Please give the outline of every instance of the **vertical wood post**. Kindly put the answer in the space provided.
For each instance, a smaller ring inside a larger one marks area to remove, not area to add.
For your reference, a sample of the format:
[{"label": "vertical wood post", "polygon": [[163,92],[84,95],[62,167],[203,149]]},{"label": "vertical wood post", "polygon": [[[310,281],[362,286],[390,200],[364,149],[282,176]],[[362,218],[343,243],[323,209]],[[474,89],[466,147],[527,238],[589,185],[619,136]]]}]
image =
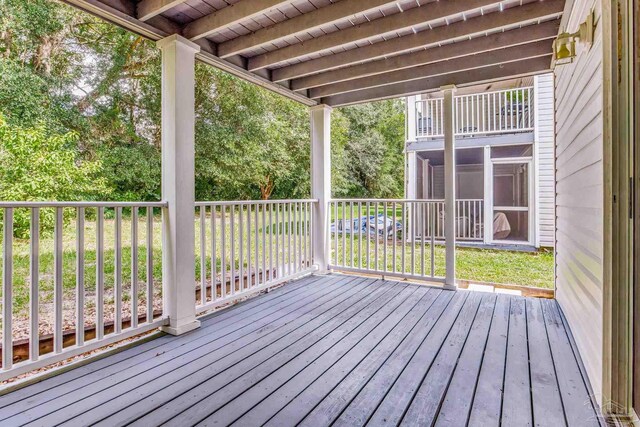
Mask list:
[{"label": "vertical wood post", "polygon": [[492,180],[491,147],[487,145],[484,148],[483,174],[484,172],[484,203],[483,210],[484,214],[483,237],[483,242],[487,244],[491,243],[493,236],[493,205]]},{"label": "vertical wood post", "polygon": [[453,99],[456,88],[453,84],[441,88],[444,93],[443,109],[444,135],[444,153],[445,195],[445,261],[446,267],[445,272],[445,287],[456,288],[455,275],[455,247],[456,225],[455,199],[456,189],[455,150],[454,104]]},{"label": "vertical wood post", "polygon": [[[406,160],[405,195],[405,199],[417,199],[417,156],[415,151],[407,151],[405,156]],[[413,212],[411,203],[407,203],[405,206],[406,210],[405,215],[407,223],[406,233],[407,241],[411,242],[412,231],[414,224],[414,219],[412,213]]]},{"label": "vertical wood post", "polygon": [[414,95],[415,96],[408,96],[406,99],[406,125],[405,127],[406,131],[406,135],[405,139],[407,143],[415,142],[417,138],[417,131],[416,108],[416,102],[419,97]]},{"label": "vertical wood post", "polygon": [[330,247],[329,228],[330,220],[329,203],[331,196],[331,173],[330,140],[331,107],[324,105],[320,105],[310,108],[311,132],[311,188],[312,198],[317,199],[318,203],[312,208],[312,222],[313,262],[318,266],[319,272],[327,272],[330,254]]},{"label": "vertical wood post", "polygon": [[163,210],[163,313],[169,316],[170,324],[162,328],[165,332],[175,335],[179,335],[199,327],[200,322],[195,319],[195,191],[194,150],[195,116],[195,54],[200,50],[199,46],[178,35],[173,35],[156,42],[162,53],[162,198],[169,206]]}]

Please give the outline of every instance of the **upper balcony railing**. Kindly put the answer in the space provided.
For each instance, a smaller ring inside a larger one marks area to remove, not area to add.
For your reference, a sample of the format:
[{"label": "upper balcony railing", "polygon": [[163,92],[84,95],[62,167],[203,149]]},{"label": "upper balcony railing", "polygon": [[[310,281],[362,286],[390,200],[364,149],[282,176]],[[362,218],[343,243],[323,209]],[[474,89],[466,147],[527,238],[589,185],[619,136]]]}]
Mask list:
[{"label": "upper balcony railing", "polygon": [[[534,127],[534,116],[533,87],[520,88],[459,96],[454,97],[454,104],[455,136],[477,136],[481,135],[532,131]],[[438,98],[416,101],[416,138],[444,137],[443,112],[443,98]]]}]

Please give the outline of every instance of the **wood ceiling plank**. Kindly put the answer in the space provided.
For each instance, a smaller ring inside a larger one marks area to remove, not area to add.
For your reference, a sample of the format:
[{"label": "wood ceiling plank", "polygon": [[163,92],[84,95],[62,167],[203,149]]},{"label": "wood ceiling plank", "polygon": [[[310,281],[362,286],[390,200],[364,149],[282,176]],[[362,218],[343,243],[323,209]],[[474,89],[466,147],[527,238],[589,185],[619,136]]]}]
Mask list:
[{"label": "wood ceiling plank", "polygon": [[474,18],[404,36],[330,55],[273,70],[272,79],[277,82],[287,80],[364,62],[382,58],[465,36],[483,33],[515,25],[519,23],[526,24],[559,16],[562,12],[564,7],[564,0],[548,0],[530,3],[503,11],[488,14]]},{"label": "wood ceiling plank", "polygon": [[186,25],[183,31],[184,36],[192,40],[196,40],[207,36],[215,32],[229,27],[262,14],[267,13],[280,6],[291,3],[293,0],[242,0],[237,3],[226,7],[214,13],[207,15],[192,22]]},{"label": "wood ceiling plank", "polygon": [[504,64],[475,69],[473,73],[463,71],[399,83],[321,98],[320,103],[335,107],[362,103],[385,99],[402,97],[437,90],[441,87],[449,84],[464,85],[476,84],[537,74],[550,71],[551,55],[522,61],[517,61]]},{"label": "wood ceiling plank", "polygon": [[529,25],[524,27],[485,36],[478,37],[470,40],[454,43],[384,59],[365,63],[291,80],[290,86],[292,90],[302,90],[337,83],[414,67],[467,55],[553,38],[557,35],[560,21],[554,20],[535,25]]},{"label": "wood ceiling plank", "polygon": [[[544,40],[528,44],[513,46],[460,57],[453,59],[377,75],[314,88],[309,91],[309,97],[314,99],[370,88],[401,82],[415,80],[422,78],[466,70],[471,71],[478,68],[548,55],[552,53],[551,40]],[[481,40],[487,42],[489,40]]]},{"label": "wood ceiling plank", "polygon": [[422,6],[367,22],[319,37],[310,40],[304,43],[300,43],[253,57],[249,59],[249,70],[252,71],[290,60],[303,57],[314,53],[329,50],[374,37],[399,31],[409,29],[413,26],[436,21],[440,19],[497,3],[495,0],[458,0],[456,1],[439,1],[428,3]]},{"label": "wood ceiling plank", "polygon": [[142,21],[146,21],[171,9],[185,2],[187,0],[141,0],[137,5],[136,10],[137,14],[137,18]]},{"label": "wood ceiling plank", "polygon": [[253,33],[221,43],[218,48],[219,56],[223,58],[281,40],[292,35],[307,31],[312,31],[321,27],[358,14],[368,12],[395,1],[385,0],[343,0],[287,20],[258,30]]}]

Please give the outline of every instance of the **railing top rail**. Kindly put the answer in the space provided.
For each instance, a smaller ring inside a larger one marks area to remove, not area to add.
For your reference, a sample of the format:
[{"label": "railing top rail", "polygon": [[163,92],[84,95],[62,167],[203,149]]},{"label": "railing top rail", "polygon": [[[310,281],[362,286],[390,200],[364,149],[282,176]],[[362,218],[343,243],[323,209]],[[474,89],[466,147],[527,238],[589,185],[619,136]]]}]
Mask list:
[{"label": "railing top rail", "polygon": [[336,198],[334,199],[330,199],[330,202],[362,202],[395,203],[406,203],[429,202],[444,202],[444,199],[399,199],[367,198]]},{"label": "railing top rail", "polygon": [[213,205],[220,206],[237,205],[260,204],[294,203],[313,203],[318,202],[318,199],[272,199],[270,200],[252,200],[230,201],[199,201],[195,202],[195,206],[209,206]]},{"label": "railing top rail", "polygon": [[[532,86],[524,86],[526,87],[521,87],[509,89],[494,90],[490,91],[474,93],[462,95],[457,95],[453,98],[461,98],[481,95],[499,93],[504,93],[517,91],[522,90],[532,90],[535,88]],[[437,98],[421,99],[416,100],[416,103],[420,103],[425,102],[436,100],[443,100],[442,96]]]},{"label": "railing top rail", "polygon": [[88,208],[101,207],[105,207],[109,208],[114,207],[166,207],[168,206],[167,202],[157,201],[159,202],[136,202],[84,201],[0,201],[0,208],[37,208],[60,207],[83,207]]}]

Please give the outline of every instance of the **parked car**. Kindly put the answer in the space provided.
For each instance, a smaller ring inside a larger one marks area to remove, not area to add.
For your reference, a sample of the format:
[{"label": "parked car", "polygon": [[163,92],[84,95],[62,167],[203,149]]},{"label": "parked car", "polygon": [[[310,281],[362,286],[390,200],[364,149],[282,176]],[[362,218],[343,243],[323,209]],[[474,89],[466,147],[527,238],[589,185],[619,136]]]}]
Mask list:
[{"label": "parked car", "polygon": [[346,234],[351,234],[353,229],[353,234],[363,234],[376,235],[380,237],[392,238],[396,234],[398,238],[401,238],[402,229],[402,223],[398,221],[395,222],[395,228],[392,218],[386,217],[386,225],[384,214],[378,214],[377,216],[373,215],[350,219],[341,219],[332,223],[331,228],[331,233]]}]

